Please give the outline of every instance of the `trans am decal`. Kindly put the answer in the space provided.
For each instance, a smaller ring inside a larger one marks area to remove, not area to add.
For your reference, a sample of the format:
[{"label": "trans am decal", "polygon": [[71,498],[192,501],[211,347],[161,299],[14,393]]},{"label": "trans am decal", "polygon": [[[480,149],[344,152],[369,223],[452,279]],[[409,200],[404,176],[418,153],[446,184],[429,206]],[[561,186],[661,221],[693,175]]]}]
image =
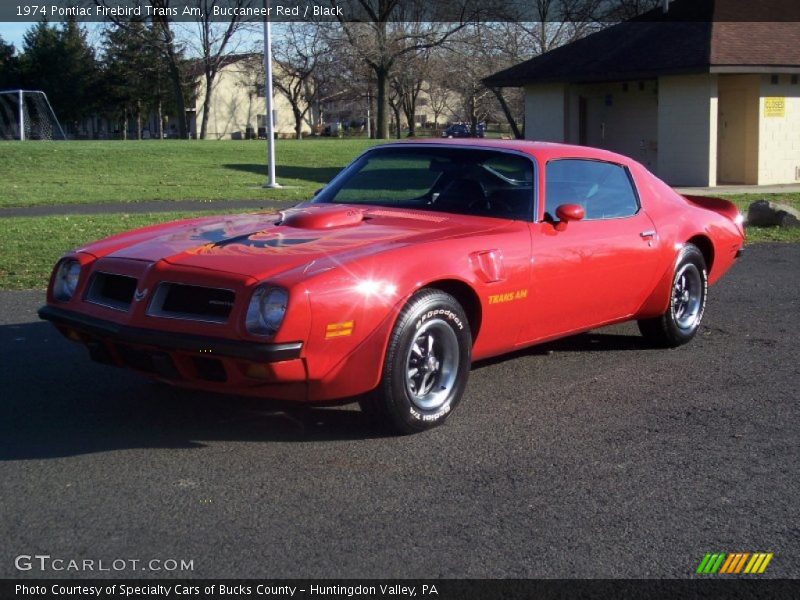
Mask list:
[{"label": "trans am decal", "polygon": [[489,304],[494,304],[505,303],[527,298],[528,293],[528,289],[519,289],[521,290],[512,291],[507,293],[490,295],[488,299]]}]

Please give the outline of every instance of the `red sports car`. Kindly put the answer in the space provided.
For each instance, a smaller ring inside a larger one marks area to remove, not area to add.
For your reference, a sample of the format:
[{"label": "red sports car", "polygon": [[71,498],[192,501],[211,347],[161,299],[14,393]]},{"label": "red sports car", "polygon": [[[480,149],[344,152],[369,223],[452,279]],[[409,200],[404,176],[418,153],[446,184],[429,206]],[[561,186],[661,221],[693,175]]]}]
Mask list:
[{"label": "red sports car", "polygon": [[681,196],[630,158],[592,148],[522,141],[432,140],[375,146],[358,157],[310,201],[280,212],[198,218],[134,230],[87,245],[65,255],[55,267],[41,317],[53,322],[64,335],[87,346],[95,361],[135,369],[175,385],[305,403],[354,401],[399,432],[417,432],[442,423],[463,397],[471,362],[616,322],[637,319],[641,332],[656,345],[676,346],[690,341],[703,318],[707,288],[726,272],[743,248],[742,218],[733,204],[719,199]]}]

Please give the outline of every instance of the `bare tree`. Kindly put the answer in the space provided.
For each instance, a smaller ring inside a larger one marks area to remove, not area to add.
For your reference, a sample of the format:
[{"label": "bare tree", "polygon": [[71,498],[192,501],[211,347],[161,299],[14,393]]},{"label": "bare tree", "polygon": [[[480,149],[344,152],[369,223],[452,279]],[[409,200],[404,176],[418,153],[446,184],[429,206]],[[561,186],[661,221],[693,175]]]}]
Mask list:
[{"label": "bare tree", "polygon": [[[416,135],[416,112],[417,102],[425,82],[429,75],[429,61],[432,52],[432,48],[422,48],[403,55],[397,59],[390,81],[391,88],[397,96],[396,101],[406,118],[409,129],[409,138]],[[402,24],[409,28],[409,34],[426,25],[418,23]]]},{"label": "bare tree", "polygon": [[[349,41],[353,49],[374,73],[377,109],[376,122],[376,138],[387,138],[387,114],[388,100],[387,96],[391,72],[397,60],[407,54],[442,45],[455,33],[464,27],[466,18],[463,11],[457,23],[423,23],[426,12],[426,0],[353,0],[366,17],[361,22],[350,22],[339,16],[341,30]],[[414,33],[408,33],[402,24],[416,22],[426,25]],[[329,0],[333,5],[337,6],[337,0]]]},{"label": "bare tree", "polygon": [[317,26],[307,23],[289,23],[283,29],[281,38],[274,50],[275,60],[279,67],[275,75],[274,83],[279,92],[287,98],[291,106],[295,122],[295,137],[301,140],[303,124],[312,108],[320,87],[315,77],[319,73],[317,67],[327,50],[321,29]]},{"label": "bare tree", "polygon": [[401,123],[401,117],[402,99],[400,94],[395,86],[390,86],[387,96],[387,101],[393,115],[393,120],[395,133],[395,137],[399,140],[402,136]]},{"label": "bare tree", "polygon": [[427,76],[423,84],[423,91],[427,97],[431,111],[434,117],[434,122],[433,126],[434,130],[438,129],[441,117],[448,112],[452,112],[453,94],[449,86],[450,71],[446,59],[438,52],[429,57],[428,64]]},{"label": "bare tree", "polygon": [[200,56],[204,86],[204,92],[201,125],[199,135],[199,139],[206,139],[209,115],[213,100],[214,86],[217,75],[228,59],[228,55],[236,52],[235,41],[236,34],[246,25],[237,14],[238,10],[233,11],[234,15],[224,22],[217,22],[213,20],[214,9],[221,3],[228,7],[239,9],[250,4],[250,0],[193,0],[200,13],[200,18],[197,22],[197,30],[195,48],[196,53]]}]

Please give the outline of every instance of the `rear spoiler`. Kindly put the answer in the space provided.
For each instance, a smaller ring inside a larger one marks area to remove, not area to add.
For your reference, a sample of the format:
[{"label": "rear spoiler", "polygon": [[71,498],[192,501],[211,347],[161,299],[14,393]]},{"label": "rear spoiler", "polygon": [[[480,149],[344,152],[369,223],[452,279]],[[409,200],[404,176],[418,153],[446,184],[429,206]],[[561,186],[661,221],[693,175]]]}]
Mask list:
[{"label": "rear spoiler", "polygon": [[727,217],[731,220],[738,223],[741,219],[739,211],[735,204],[727,200],[719,198],[703,196],[697,196],[685,195],[684,198],[691,203],[705,209],[711,210]]}]

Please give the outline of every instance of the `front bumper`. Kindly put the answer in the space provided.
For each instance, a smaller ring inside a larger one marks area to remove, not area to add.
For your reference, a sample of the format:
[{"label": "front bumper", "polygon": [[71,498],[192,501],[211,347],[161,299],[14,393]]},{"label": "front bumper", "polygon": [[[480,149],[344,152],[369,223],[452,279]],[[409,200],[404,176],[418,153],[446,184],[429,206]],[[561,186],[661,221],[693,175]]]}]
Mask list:
[{"label": "front bumper", "polygon": [[73,329],[94,336],[136,346],[145,346],[159,348],[169,351],[176,350],[220,357],[240,359],[260,363],[268,363],[284,361],[299,358],[302,350],[302,342],[273,344],[239,341],[219,338],[160,331],[127,326],[47,305],[38,310],[39,318],[53,322],[57,327]]}]

